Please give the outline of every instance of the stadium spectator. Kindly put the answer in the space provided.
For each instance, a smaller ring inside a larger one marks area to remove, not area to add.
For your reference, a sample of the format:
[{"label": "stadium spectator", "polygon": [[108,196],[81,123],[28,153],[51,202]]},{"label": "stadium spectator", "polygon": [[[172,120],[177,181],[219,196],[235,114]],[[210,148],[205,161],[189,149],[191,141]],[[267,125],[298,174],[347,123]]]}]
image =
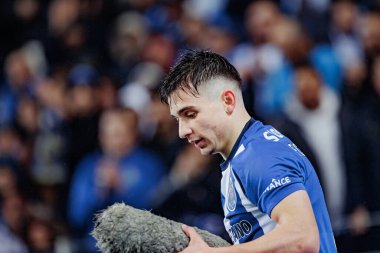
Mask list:
[{"label": "stadium spectator", "polygon": [[136,113],[130,109],[125,108],[123,109],[112,109],[104,112],[101,117],[99,124],[99,140],[101,144],[101,149],[84,157],[76,169],[71,186],[68,207],[68,218],[73,232],[78,235],[80,239],[84,239],[79,245],[82,252],[95,251],[93,239],[89,238],[89,233],[93,227],[92,218],[94,212],[104,209],[109,205],[115,202],[124,202],[134,207],[148,209],[152,207],[153,201],[152,196],[158,184],[166,170],[161,160],[150,151],[140,147],[138,139],[138,119]]},{"label": "stadium spectator", "polygon": [[341,102],[337,94],[324,84],[322,79],[316,70],[310,66],[299,66],[295,71],[294,79],[296,92],[293,97],[288,100],[285,111],[287,117],[298,125],[301,131],[314,154],[318,165],[320,178],[324,189],[324,193],[332,224],[336,236],[340,233],[342,229],[346,195],[346,177],[343,154],[341,124],[339,114],[341,106]]}]

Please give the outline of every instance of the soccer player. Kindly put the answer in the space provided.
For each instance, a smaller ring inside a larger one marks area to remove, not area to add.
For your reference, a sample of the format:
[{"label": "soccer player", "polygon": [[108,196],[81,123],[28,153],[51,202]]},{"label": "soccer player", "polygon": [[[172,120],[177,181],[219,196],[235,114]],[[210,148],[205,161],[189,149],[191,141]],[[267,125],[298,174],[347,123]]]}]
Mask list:
[{"label": "soccer player", "polygon": [[241,89],[241,79],[237,71],[224,57],[209,51],[194,50],[186,52],[173,67],[160,88],[161,99],[169,105],[171,115],[178,121],[179,137],[186,139],[205,155],[219,154],[225,159],[221,166],[222,175],[221,188],[221,195],[225,218],[224,225],[235,245],[224,248],[210,248],[191,227],[184,226],[183,230],[190,237],[190,244],[182,253],[201,252],[241,252],[337,252],[322,189],[316,174],[308,159],[290,140],[271,126],[265,125],[251,117],[244,106]]}]

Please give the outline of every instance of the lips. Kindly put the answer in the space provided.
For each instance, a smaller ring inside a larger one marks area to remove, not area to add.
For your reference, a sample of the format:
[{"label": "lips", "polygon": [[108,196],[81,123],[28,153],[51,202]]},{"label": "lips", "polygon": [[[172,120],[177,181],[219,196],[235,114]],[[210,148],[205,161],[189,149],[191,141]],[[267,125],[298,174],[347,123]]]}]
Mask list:
[{"label": "lips", "polygon": [[193,143],[197,148],[201,149],[199,148],[202,148],[203,145],[202,144],[204,139],[202,138],[197,140],[191,141],[191,143]]}]

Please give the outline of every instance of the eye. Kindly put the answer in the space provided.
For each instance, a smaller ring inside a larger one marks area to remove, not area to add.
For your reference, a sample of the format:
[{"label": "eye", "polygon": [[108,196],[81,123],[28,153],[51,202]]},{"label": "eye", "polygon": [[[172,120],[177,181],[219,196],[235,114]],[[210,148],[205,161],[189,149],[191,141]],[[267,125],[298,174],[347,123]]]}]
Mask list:
[{"label": "eye", "polygon": [[193,111],[189,111],[187,112],[183,115],[187,118],[193,119],[194,118],[197,116],[197,113]]}]

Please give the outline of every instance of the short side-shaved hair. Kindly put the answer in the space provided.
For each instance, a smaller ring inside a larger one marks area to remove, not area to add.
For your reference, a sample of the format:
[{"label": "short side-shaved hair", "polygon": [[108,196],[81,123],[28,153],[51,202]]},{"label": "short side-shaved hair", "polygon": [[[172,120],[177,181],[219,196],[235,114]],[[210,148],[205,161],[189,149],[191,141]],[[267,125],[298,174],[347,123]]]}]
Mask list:
[{"label": "short side-shaved hair", "polygon": [[159,90],[162,102],[169,103],[169,99],[173,92],[179,89],[195,96],[199,94],[198,87],[206,82],[219,77],[223,77],[234,81],[240,89],[241,83],[241,78],[235,67],[224,57],[210,51],[202,50],[187,50],[179,59],[175,65],[171,69],[169,73],[164,80]]}]

